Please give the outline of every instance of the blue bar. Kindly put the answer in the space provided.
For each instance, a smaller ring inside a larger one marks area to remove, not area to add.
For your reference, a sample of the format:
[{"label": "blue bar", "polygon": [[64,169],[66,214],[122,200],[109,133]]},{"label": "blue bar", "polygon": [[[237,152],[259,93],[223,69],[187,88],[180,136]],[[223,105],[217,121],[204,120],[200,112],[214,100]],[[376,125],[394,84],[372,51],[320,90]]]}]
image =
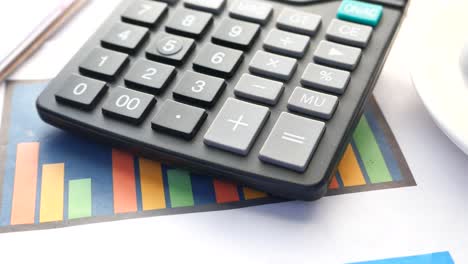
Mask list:
[{"label": "blue bar", "polygon": [[208,176],[192,174],[191,176],[192,190],[192,191],[194,198],[195,205],[214,204],[216,204],[216,198],[213,183],[213,178]]},{"label": "blue bar", "polygon": [[361,262],[349,263],[352,264],[455,264],[451,257],[449,252],[438,252],[436,253],[428,254],[416,256],[403,257],[371,261]]},{"label": "blue bar", "polygon": [[369,107],[365,113],[370,127],[376,139],[380,149],[383,155],[387,166],[394,181],[400,181],[403,179],[399,164],[395,158],[395,154],[393,152],[387,138],[385,136],[384,132],[378,124],[376,117],[372,111]]}]

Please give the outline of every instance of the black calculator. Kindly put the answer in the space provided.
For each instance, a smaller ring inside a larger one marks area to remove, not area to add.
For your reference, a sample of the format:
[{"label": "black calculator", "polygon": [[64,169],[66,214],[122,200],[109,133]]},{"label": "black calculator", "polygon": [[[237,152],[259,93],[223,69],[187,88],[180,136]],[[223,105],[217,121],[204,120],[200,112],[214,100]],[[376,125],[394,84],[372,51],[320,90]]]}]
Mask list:
[{"label": "black calculator", "polygon": [[37,101],[37,109],[42,119],[55,126],[93,137],[141,155],[208,175],[236,181],[281,197],[313,201],[323,196],[374,86],[405,13],[407,0],[332,1],[308,0],[124,0],[113,13],[41,94]]}]

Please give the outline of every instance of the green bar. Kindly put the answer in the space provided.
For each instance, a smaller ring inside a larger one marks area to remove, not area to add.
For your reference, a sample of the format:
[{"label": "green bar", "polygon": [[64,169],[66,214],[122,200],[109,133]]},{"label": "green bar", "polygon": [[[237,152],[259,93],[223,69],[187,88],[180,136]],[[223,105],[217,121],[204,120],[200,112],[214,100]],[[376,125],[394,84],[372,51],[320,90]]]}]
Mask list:
[{"label": "green bar", "polygon": [[363,116],[360,121],[354,133],[353,137],[359,153],[363,162],[371,183],[376,183],[389,182],[393,181],[392,177],[386,164],[375,137],[373,134],[371,129],[365,116]]},{"label": "green bar", "polygon": [[68,213],[68,219],[73,219],[86,217],[90,217],[92,214],[92,208],[91,179],[90,178],[86,179],[70,180],[69,184]]},{"label": "green bar", "polygon": [[171,205],[171,207],[175,207],[194,206],[194,200],[192,191],[191,180],[189,172],[187,171],[175,169],[176,170],[167,170],[167,174],[168,180],[169,190]]}]

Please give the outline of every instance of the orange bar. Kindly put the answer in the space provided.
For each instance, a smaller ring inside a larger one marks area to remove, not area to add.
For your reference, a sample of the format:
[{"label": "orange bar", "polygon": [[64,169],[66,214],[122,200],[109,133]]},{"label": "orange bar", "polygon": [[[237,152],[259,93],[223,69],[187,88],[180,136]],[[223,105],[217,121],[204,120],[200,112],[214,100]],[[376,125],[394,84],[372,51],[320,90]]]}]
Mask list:
[{"label": "orange bar", "polygon": [[234,184],[230,182],[213,179],[213,184],[215,189],[216,199],[217,203],[225,203],[239,201],[239,196],[237,188],[237,185]]},{"label": "orange bar", "polygon": [[52,222],[59,221],[63,220],[64,198],[64,163],[58,164],[44,164],[42,168],[41,187],[40,212],[39,216],[39,220],[41,223],[46,222]]},{"label": "orange bar", "polygon": [[17,145],[16,166],[13,191],[11,217],[11,225],[28,224],[33,224],[34,222],[36,197],[39,151],[39,142],[33,142],[31,143],[21,143]]},{"label": "orange bar", "polygon": [[343,157],[338,167],[340,172],[341,178],[345,187],[365,185],[366,183],[364,176],[359,165],[354,151],[353,150],[352,145],[348,145]]},{"label": "orange bar", "polygon": [[339,184],[336,178],[336,176],[333,176],[328,188],[331,189],[339,189]]},{"label": "orange bar", "polygon": [[137,204],[136,189],[135,176],[134,163],[133,156],[125,152],[113,149],[112,152],[112,161],[113,181],[114,203],[114,213],[120,213],[137,212]]},{"label": "orange bar", "polygon": [[259,191],[256,190],[251,188],[245,187],[243,188],[244,198],[247,200],[263,198],[268,196],[266,193]]},{"label": "orange bar", "polygon": [[142,199],[142,210],[153,210],[166,208],[165,195],[163,181],[162,171],[160,163],[142,158],[139,158],[139,165]]}]

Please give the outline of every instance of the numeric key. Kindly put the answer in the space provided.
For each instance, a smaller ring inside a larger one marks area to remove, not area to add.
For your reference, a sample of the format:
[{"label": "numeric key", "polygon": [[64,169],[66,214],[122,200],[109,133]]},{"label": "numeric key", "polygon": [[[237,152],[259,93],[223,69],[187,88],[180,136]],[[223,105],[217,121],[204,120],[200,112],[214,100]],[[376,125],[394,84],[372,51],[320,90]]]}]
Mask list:
[{"label": "numeric key", "polygon": [[212,37],[213,42],[218,44],[225,45],[231,47],[245,50],[249,48],[253,43],[255,39],[258,35],[260,31],[260,26],[256,24],[242,21],[234,19],[227,18],[223,20],[223,21]]},{"label": "numeric key", "polygon": [[95,48],[88,56],[79,67],[79,70],[81,74],[100,79],[107,81],[112,81],[120,74],[124,67],[128,64],[129,60],[128,55],[122,53],[109,50],[101,48]]},{"label": "numeric key", "polygon": [[154,37],[154,42],[150,44],[150,45],[146,51],[146,57],[150,59],[159,61],[175,65],[181,65],[188,57],[195,46],[194,40],[189,38],[181,37],[161,32]]},{"label": "numeric key", "polygon": [[142,89],[154,94],[160,93],[168,84],[172,80],[176,73],[175,67],[155,62],[150,61],[143,59],[139,59],[128,72],[125,77],[125,82],[126,86],[138,89]]},{"label": "numeric key", "polygon": [[149,32],[146,28],[132,25],[124,23],[118,23],[112,27],[112,29],[105,36],[101,42],[103,47],[116,50],[121,52],[128,53],[135,53],[149,36]]},{"label": "numeric key", "polygon": [[112,89],[110,95],[106,100],[103,106],[102,110],[103,114],[113,118],[121,119],[134,124],[138,124],[141,123],[156,102],[156,99],[151,95],[133,90],[122,87],[117,87]]},{"label": "numeric key", "polygon": [[95,107],[98,102],[106,92],[108,88],[105,82],[100,81],[74,74],[67,79],[66,85],[55,94],[55,97],[58,102],[66,104],[85,110],[91,110]]},{"label": "numeric key", "polygon": [[196,58],[193,63],[194,69],[198,71],[206,72],[223,77],[232,77],[232,76],[242,61],[243,57],[242,52],[234,49],[227,48],[209,43],[205,46],[201,52]]},{"label": "numeric key", "polygon": [[167,31],[172,33],[179,34],[190,37],[195,38],[200,38],[207,29],[213,20],[213,16],[209,13],[201,12],[184,8],[176,10],[176,11],[168,22],[166,26]]},{"label": "numeric key", "polygon": [[173,95],[175,99],[179,100],[184,101],[205,107],[209,107],[213,105],[222,93],[226,85],[225,81],[222,79],[198,73],[191,71],[186,71],[186,72],[174,90]]},{"label": "numeric key", "polygon": [[161,18],[166,14],[168,7],[166,3],[151,1],[143,0],[139,0],[132,3],[125,11],[122,16],[122,20],[126,22],[146,27],[154,27]]}]

